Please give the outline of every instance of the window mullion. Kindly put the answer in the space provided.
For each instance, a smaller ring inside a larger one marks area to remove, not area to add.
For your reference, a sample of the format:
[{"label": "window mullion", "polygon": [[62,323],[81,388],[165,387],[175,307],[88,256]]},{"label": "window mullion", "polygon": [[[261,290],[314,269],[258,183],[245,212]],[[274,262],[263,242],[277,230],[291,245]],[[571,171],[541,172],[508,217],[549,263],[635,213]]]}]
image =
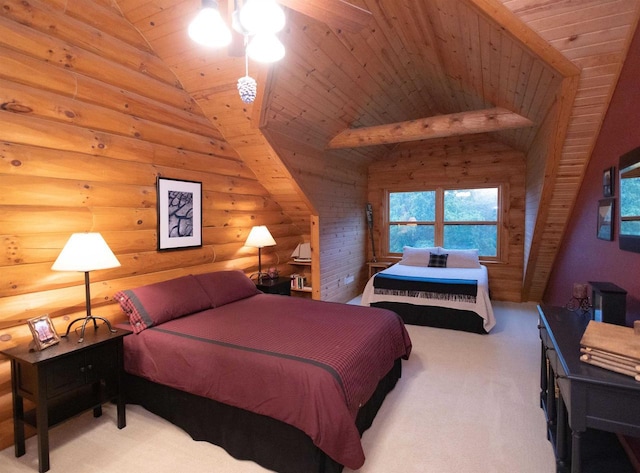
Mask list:
[{"label": "window mullion", "polygon": [[435,238],[434,238],[436,246],[443,246],[444,236],[444,188],[436,188],[436,211],[435,213],[436,217],[434,230],[435,234]]}]

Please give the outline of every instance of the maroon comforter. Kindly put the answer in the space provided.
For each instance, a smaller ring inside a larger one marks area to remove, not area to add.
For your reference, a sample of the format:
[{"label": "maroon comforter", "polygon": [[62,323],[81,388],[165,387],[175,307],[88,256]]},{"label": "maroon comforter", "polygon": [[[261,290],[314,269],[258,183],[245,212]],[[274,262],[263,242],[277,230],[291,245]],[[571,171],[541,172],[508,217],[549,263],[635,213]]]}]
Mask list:
[{"label": "maroon comforter", "polygon": [[170,321],[125,338],[125,369],[128,373],[260,414],[272,417],[297,427],[311,437],[315,445],[336,461],[352,469],[360,468],[365,461],[359,433],[354,423],[358,408],[369,399],[381,378],[391,369],[396,359],[410,356],[411,342],[400,318],[393,312],[387,310],[264,294],[259,294],[233,303]]}]

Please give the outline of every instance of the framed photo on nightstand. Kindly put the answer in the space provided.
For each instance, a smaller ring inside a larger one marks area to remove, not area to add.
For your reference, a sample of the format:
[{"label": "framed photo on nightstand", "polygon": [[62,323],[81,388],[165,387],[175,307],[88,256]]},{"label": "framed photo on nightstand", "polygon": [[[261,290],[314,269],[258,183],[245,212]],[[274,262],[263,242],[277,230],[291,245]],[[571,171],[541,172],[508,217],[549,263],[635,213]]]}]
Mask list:
[{"label": "framed photo on nightstand", "polygon": [[35,344],[38,351],[42,350],[48,347],[59,343],[60,339],[47,313],[41,316],[26,320],[32,333]]}]

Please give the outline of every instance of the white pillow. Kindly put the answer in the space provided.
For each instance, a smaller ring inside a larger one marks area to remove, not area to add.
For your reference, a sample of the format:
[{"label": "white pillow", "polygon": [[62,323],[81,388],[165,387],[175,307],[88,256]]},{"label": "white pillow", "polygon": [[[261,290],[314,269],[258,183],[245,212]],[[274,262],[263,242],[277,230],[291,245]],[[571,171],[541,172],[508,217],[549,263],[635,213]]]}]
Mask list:
[{"label": "white pillow", "polygon": [[448,254],[447,263],[447,268],[479,268],[481,267],[479,262],[478,249],[461,250],[447,249],[441,249],[441,254]]},{"label": "white pillow", "polygon": [[431,253],[436,254],[440,251],[440,247],[421,248],[417,248],[406,246],[403,249],[403,259],[397,264],[401,264],[411,266],[420,266],[427,267],[429,263],[430,255]]}]

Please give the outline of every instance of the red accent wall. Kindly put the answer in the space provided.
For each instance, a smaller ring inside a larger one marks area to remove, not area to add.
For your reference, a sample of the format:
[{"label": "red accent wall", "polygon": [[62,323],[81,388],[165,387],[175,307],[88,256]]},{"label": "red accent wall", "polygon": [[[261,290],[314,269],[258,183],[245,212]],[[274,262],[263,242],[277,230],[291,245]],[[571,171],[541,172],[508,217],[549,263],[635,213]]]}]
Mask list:
[{"label": "red accent wall", "polygon": [[[640,253],[619,250],[617,211],[613,242],[596,239],[596,216],[598,200],[603,198],[602,189],[602,176],[605,169],[614,165],[617,177],[619,155],[640,146],[640,28],[637,28],[621,74],[585,175],[578,197],[547,286],[543,301],[548,304],[565,305],[570,299],[574,282],[603,281],[611,282],[628,291],[627,300],[627,323],[640,318]],[[615,206],[619,200],[617,184],[615,190]]]}]

